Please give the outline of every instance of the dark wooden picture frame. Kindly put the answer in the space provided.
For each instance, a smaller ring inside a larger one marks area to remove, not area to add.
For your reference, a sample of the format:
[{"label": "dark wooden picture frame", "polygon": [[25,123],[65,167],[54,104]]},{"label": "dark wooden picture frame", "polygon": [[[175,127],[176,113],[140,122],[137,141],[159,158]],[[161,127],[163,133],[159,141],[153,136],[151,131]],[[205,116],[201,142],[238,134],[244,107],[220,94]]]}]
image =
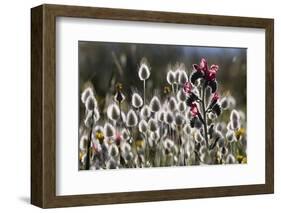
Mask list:
[{"label": "dark wooden picture frame", "polygon": [[[246,195],[274,193],[274,94],[274,19],[206,15],[132,10],[55,5],[42,5],[31,9],[31,203],[42,208],[106,204],[140,202],[212,197]],[[266,134],[265,138],[266,144],[265,154],[266,158],[265,171],[265,184],[200,188],[186,189],[178,189],[151,191],[112,193],[80,195],[56,196],[56,78],[56,17],[64,17],[87,18],[150,22],[186,24],[217,26],[242,27],[265,29],[266,39],[265,43],[266,45],[266,95],[266,117],[265,122],[266,130]]]}]

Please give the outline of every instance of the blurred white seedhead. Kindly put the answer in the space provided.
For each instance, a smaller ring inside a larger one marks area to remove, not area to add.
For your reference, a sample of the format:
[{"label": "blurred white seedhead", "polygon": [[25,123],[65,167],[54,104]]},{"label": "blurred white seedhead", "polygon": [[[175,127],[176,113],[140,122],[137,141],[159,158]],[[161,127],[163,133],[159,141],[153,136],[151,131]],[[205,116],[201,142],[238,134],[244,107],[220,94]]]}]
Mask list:
[{"label": "blurred white seedhead", "polygon": [[153,131],[155,132],[150,132],[149,139],[150,137],[150,140],[154,141],[158,141],[160,139],[160,135],[159,131]]},{"label": "blurred white seedhead", "polygon": [[187,107],[186,103],[182,101],[181,100],[178,104],[178,105],[177,109],[181,112],[182,112],[186,111]]},{"label": "blurred white seedhead", "polygon": [[116,103],[113,103],[109,105],[107,109],[107,117],[112,120],[115,121],[119,119],[120,117],[120,110]]},{"label": "blurred white seedhead", "polygon": [[116,144],[115,145],[114,143],[110,145],[108,150],[109,154],[112,158],[117,158],[119,154],[119,150]]},{"label": "blurred white seedhead", "polygon": [[166,75],[167,79],[167,82],[171,85],[173,85],[175,82],[176,81],[175,72],[174,72],[171,70],[170,69],[167,73],[167,77]]},{"label": "blurred white seedhead", "polygon": [[228,103],[229,109],[232,109],[236,107],[236,101],[234,97],[230,95],[226,98],[228,99]]},{"label": "blurred white seedhead", "polygon": [[231,128],[235,130],[236,129],[240,128],[240,117],[239,113],[235,110],[232,110],[230,117]]},{"label": "blurred white seedhead", "polygon": [[132,110],[129,110],[128,115],[127,113],[126,125],[129,127],[134,127],[136,126],[138,122],[138,118],[134,110],[130,109]]},{"label": "blurred white seedhead", "polygon": [[220,104],[221,108],[225,110],[229,108],[228,98],[227,97],[223,97],[220,101]]},{"label": "blurred white seedhead", "polygon": [[141,120],[139,123],[138,128],[139,126],[139,131],[143,133],[145,133],[147,130],[148,124],[145,120]]},{"label": "blurred white seedhead", "polygon": [[209,113],[208,114],[208,118],[211,120],[213,120],[217,118],[217,115],[215,113],[211,112]]},{"label": "blurred white seedhead", "polygon": [[173,111],[176,110],[177,106],[177,102],[175,98],[176,97],[171,97],[168,103],[168,106],[169,110]]},{"label": "blurred white seedhead", "polygon": [[179,113],[176,113],[175,118],[175,123],[177,126],[181,126],[185,124],[185,119],[183,115]]},{"label": "blurred white seedhead", "polygon": [[88,97],[90,96],[94,96],[94,95],[93,91],[91,87],[87,87],[82,93],[81,98],[82,103],[84,103],[85,104]]},{"label": "blurred white seedhead", "polygon": [[157,117],[158,121],[163,122],[164,122],[165,116],[165,111],[164,110],[161,110],[157,113]]},{"label": "blurred white seedhead", "polygon": [[132,96],[132,106],[136,108],[140,108],[143,104],[143,100],[141,96],[137,93],[134,93]]},{"label": "blurred white seedhead", "polygon": [[196,131],[195,136],[195,141],[199,143],[201,143],[203,140],[204,139],[199,131]]},{"label": "blurred white seedhead", "polygon": [[98,140],[94,140],[92,143],[92,146],[96,152],[101,152],[102,150],[102,148],[100,142]]},{"label": "blurred white seedhead", "polygon": [[128,155],[131,151],[131,147],[130,144],[129,144],[125,142],[126,143],[122,143],[121,146],[121,151],[123,155],[124,156]]},{"label": "blurred white seedhead", "polygon": [[148,122],[148,127],[150,131],[154,132],[158,130],[158,124],[156,119],[150,119]]},{"label": "blurred white seedhead", "polygon": [[169,112],[166,112],[165,117],[165,122],[170,125],[172,125],[172,124],[174,120],[174,116],[172,112],[171,111],[167,111]]},{"label": "blurred white seedhead", "polygon": [[151,99],[150,104],[150,108],[152,112],[158,112],[161,108],[161,104],[159,98],[156,96],[155,96]]},{"label": "blurred white seedhead", "polygon": [[164,140],[163,145],[165,149],[169,150],[174,146],[174,142],[171,140],[167,138],[167,139]]},{"label": "blurred white seedhead", "polygon": [[184,134],[187,136],[189,136],[190,135],[192,130],[189,124],[185,124],[183,130]]},{"label": "blurred white seedhead", "polygon": [[181,85],[183,85],[188,81],[188,77],[186,72],[184,71],[186,70],[180,70],[179,75],[178,83]]},{"label": "blurred white seedhead", "polygon": [[141,118],[144,119],[148,119],[151,115],[151,111],[149,106],[148,105],[144,105],[141,110],[140,113]]},{"label": "blurred white seedhead", "polygon": [[235,158],[232,154],[228,154],[226,158],[226,163],[228,164],[232,164],[236,163],[236,159]]},{"label": "blurred white seedhead", "polygon": [[106,124],[105,122],[104,129],[105,136],[109,138],[109,137],[113,137],[115,134],[115,130],[113,126],[109,123],[107,122]]},{"label": "blurred white seedhead", "polygon": [[80,139],[79,146],[81,151],[86,151],[87,150],[88,140],[88,136],[86,135],[82,135]]},{"label": "blurred white seedhead", "polygon": [[93,96],[88,96],[86,100],[85,105],[87,110],[91,111],[95,109],[96,106],[97,108],[97,103],[95,97]]},{"label": "blurred white seedhead", "polygon": [[233,131],[232,130],[228,130],[226,134],[226,138],[229,142],[233,142],[235,140],[235,136]]},{"label": "blurred white seedhead", "polygon": [[150,76],[150,68],[146,58],[142,58],[142,60],[141,60],[139,69],[138,73],[140,80],[145,81],[143,80],[147,80]]},{"label": "blurred white seedhead", "polygon": [[111,158],[108,162],[107,160],[106,167],[108,169],[117,169],[118,168],[118,164],[117,164],[116,160]]},{"label": "blurred white seedhead", "polygon": [[121,132],[122,136],[122,138],[126,141],[130,138],[130,134],[128,130],[124,128]]},{"label": "blurred white seedhead", "polygon": [[177,100],[182,102],[186,101],[187,97],[187,94],[183,91],[185,90],[181,89],[177,92]]},{"label": "blurred white seedhead", "polygon": [[93,119],[93,111],[88,111],[86,116],[84,120],[84,123],[87,128],[91,128],[93,124],[94,120]]}]

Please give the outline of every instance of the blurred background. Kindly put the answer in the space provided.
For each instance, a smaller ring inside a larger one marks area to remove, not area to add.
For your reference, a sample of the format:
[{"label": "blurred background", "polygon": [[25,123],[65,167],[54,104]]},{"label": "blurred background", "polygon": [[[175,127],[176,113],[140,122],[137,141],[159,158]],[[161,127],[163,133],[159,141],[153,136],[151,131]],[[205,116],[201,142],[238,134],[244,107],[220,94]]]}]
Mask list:
[{"label": "blurred background", "polygon": [[[217,74],[218,85],[221,96],[228,95],[232,95],[236,100],[236,107],[246,113],[246,63],[247,49],[243,48],[233,48],[190,46],[176,45],[148,44],[139,44],[121,43],[103,42],[79,41],[79,95],[90,81],[93,85],[101,111],[106,104],[106,96],[110,96],[114,95],[116,82],[122,83],[123,87],[123,92],[129,102],[132,92],[136,90],[142,94],[143,83],[138,77],[138,69],[142,58],[145,57],[149,63],[151,68],[151,75],[147,83],[147,101],[155,94],[162,95],[164,86],[168,85],[166,78],[167,69],[169,64],[174,65],[177,63],[184,63],[189,76],[192,70],[192,64],[199,64],[202,57],[206,58],[209,66],[213,64],[218,64],[220,68]],[[83,106],[79,98],[80,108],[81,113],[83,110]]]}]

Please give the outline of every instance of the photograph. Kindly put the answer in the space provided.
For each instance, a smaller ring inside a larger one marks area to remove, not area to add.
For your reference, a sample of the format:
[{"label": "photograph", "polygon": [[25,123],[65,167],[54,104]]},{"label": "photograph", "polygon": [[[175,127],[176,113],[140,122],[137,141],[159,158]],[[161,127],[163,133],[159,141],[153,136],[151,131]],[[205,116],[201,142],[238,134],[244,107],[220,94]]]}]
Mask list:
[{"label": "photograph", "polygon": [[121,43],[116,42],[78,41],[78,65],[77,70],[79,78],[78,101],[78,119],[77,158],[80,171],[85,170],[98,170],[144,168],[190,166],[208,166],[215,165],[226,166],[230,164],[247,164],[247,48],[164,44]]}]

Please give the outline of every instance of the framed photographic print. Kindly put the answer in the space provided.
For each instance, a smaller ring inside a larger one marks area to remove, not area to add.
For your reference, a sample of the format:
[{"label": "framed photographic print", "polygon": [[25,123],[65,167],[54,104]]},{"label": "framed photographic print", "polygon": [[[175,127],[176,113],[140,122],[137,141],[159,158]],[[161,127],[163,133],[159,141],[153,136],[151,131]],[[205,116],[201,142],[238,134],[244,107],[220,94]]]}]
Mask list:
[{"label": "framed photographic print", "polygon": [[31,9],[31,115],[31,203],[42,208],[169,200],[273,193],[274,188],[274,23],[271,19],[146,11],[54,5],[42,5]]}]

